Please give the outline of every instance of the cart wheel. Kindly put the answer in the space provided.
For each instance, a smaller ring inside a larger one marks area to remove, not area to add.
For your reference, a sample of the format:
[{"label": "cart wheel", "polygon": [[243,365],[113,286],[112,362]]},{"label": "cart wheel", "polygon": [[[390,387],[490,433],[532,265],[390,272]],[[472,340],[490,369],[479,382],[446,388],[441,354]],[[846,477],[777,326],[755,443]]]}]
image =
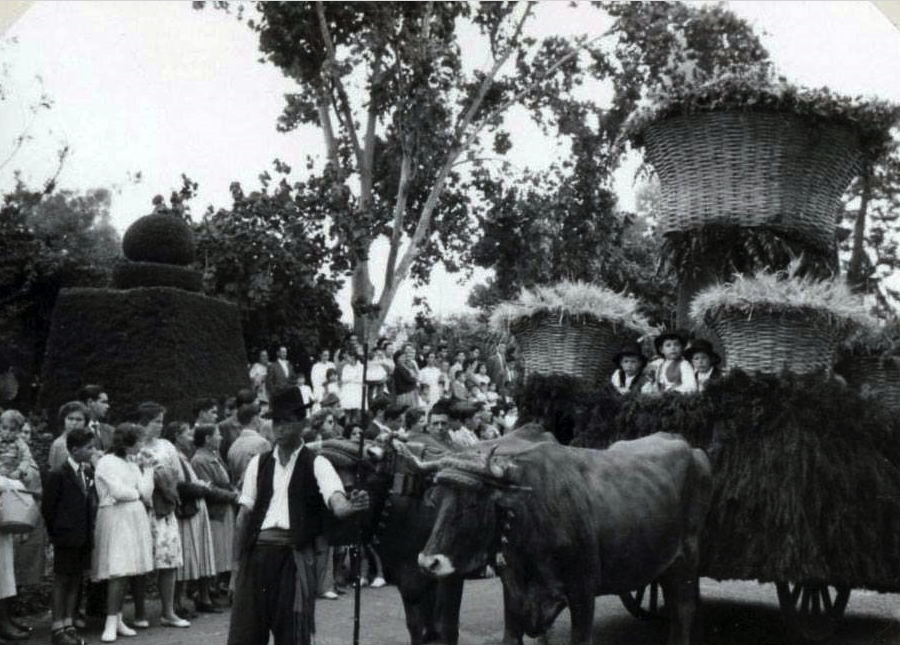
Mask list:
[{"label": "cart wheel", "polygon": [[661,594],[661,589],[659,583],[653,582],[651,584],[631,592],[619,594],[621,602],[632,616],[641,620],[650,620],[659,619],[664,617],[664,601]]},{"label": "cart wheel", "polygon": [[807,641],[821,641],[833,635],[844,613],[851,592],[850,587],[820,583],[789,583],[781,582],[776,584],[780,608],[784,617],[794,631]]}]

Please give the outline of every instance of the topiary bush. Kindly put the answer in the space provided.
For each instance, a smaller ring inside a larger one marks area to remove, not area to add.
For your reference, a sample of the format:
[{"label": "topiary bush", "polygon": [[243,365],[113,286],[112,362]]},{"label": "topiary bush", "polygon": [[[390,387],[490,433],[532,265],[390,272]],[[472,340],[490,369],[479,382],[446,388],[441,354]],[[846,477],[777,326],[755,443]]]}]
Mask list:
[{"label": "topiary bush", "polygon": [[181,217],[165,213],[154,213],[137,219],[124,234],[122,245],[125,258],[137,262],[151,262],[187,266],[195,260],[195,247],[192,230]]},{"label": "topiary bush", "polygon": [[138,262],[127,260],[123,260],[116,265],[113,272],[113,286],[118,289],[129,289],[139,287],[164,286],[177,288],[193,292],[202,292],[203,276],[201,272],[191,268],[168,264],[163,264],[152,262]]},{"label": "topiary bush", "polygon": [[198,397],[226,395],[249,385],[246,357],[238,309],[230,303],[168,287],[148,287],[124,291],[86,288],[63,290],[56,303],[43,366],[40,405],[53,415],[63,402],[74,399],[84,383],[98,383],[105,387],[111,402],[110,423],[120,422],[143,401],[152,400],[168,407],[168,418],[190,420],[192,402]]}]

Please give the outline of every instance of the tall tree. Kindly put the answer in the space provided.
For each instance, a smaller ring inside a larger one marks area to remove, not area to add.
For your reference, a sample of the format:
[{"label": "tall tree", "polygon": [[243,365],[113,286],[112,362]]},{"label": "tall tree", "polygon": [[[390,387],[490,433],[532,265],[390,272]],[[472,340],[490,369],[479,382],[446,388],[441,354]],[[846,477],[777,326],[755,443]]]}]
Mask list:
[{"label": "tall tree", "polygon": [[659,240],[645,234],[653,219],[652,199],[639,198],[637,215],[619,212],[611,187],[611,176],[620,161],[619,133],[623,124],[641,102],[689,82],[701,82],[727,72],[766,72],[769,56],[748,24],[720,6],[698,7],[674,3],[603,3],[603,7],[614,19],[603,54],[598,56],[591,73],[613,93],[608,104],[584,100],[578,101],[555,91],[536,95],[526,102],[547,134],[570,142],[569,158],[545,172],[482,180],[477,184],[488,207],[478,214],[483,236],[473,249],[472,258],[477,265],[496,269],[492,282],[475,290],[470,303],[483,307],[514,296],[520,288],[567,278],[600,281],[615,289],[627,290],[646,302],[647,314],[658,324],[672,319],[676,288],[673,279],[656,270],[661,251]]},{"label": "tall tree", "polygon": [[119,253],[119,236],[110,221],[111,194],[108,189],[96,189],[81,193],[67,191],[47,192],[47,187],[33,191],[20,182],[13,192],[4,195],[0,210],[0,343],[7,355],[3,358],[26,378],[38,373],[49,329],[52,311],[60,288],[80,286],[102,286],[108,283],[114,261]]},{"label": "tall tree", "polygon": [[290,185],[283,179],[274,183],[269,173],[262,175],[262,189],[246,194],[239,183],[231,184],[232,204],[230,208],[210,209],[194,227],[197,247],[197,267],[204,272],[204,292],[234,302],[241,311],[246,348],[250,357],[254,358],[259,350],[286,344],[294,357],[307,355],[320,345],[336,346],[344,329],[339,322],[341,314],[335,298],[339,283],[330,270],[329,245],[324,231],[299,215],[302,204],[315,202],[316,191],[307,184]]},{"label": "tall tree", "polygon": [[880,316],[896,318],[900,313],[900,287],[890,279],[900,268],[900,230],[897,225],[900,218],[900,146],[895,142],[887,153],[878,159],[864,159],[862,171],[848,191],[842,220],[852,226],[851,230],[845,229],[846,236],[841,245],[845,262],[847,281],[855,290],[872,295],[876,301],[876,311]]}]

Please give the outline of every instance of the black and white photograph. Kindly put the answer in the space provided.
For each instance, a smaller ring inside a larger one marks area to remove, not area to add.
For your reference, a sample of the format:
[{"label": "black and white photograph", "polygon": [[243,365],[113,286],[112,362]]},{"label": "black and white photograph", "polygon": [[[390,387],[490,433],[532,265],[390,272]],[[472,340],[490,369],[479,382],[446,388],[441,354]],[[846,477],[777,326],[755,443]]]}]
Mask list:
[{"label": "black and white photograph", "polygon": [[900,6],[889,2],[325,1],[5,1],[0,11],[0,645],[126,643],[137,645],[900,645]]}]

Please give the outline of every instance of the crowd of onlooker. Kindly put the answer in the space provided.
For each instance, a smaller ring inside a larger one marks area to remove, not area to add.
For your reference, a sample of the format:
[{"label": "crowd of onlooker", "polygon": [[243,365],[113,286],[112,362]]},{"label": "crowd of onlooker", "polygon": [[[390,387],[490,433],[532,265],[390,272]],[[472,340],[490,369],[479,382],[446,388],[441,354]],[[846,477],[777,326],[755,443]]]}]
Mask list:
[{"label": "crowd of onlooker", "polygon": [[[283,346],[272,361],[264,351],[250,370],[251,387],[221,399],[201,398],[194,403],[192,419],[169,419],[165,407],[149,400],[128,414],[129,421],[114,427],[106,423],[111,403],[103,386],[89,385],[57,411],[56,434],[45,463],[37,463],[27,441],[31,429],[22,414],[12,409],[0,413],[0,494],[12,493],[40,507],[33,530],[20,535],[0,530],[0,642],[28,639],[31,627],[13,615],[9,602],[22,584],[32,584],[38,579],[24,576],[22,561],[42,573],[46,554],[52,552],[51,639],[55,645],[76,645],[84,642],[80,633],[93,615],[104,619],[101,641],[110,642],[149,627],[146,598],[149,573],[154,577],[161,607],[159,625],[184,629],[201,612],[218,613],[229,607],[228,581],[234,564],[233,539],[244,474],[253,457],[273,448],[272,426],[267,413],[269,394],[292,386],[300,390],[306,415],[305,439],[374,437],[381,433],[439,432],[448,444],[462,446],[499,436],[515,424],[516,412],[508,392],[516,373],[502,343],[485,358],[477,346],[453,351],[445,345],[379,342],[366,357],[352,334],[338,351],[321,350],[307,375],[292,364]],[[349,583],[347,554],[323,542],[317,545],[318,597],[337,599]],[[386,585],[377,550],[368,544],[364,550],[363,584]],[[130,593],[135,609],[128,623],[122,618],[123,599]],[[437,419],[447,414],[448,423],[427,424],[431,410]]]},{"label": "crowd of onlooker", "polygon": [[[328,410],[339,411],[339,422],[348,437],[355,426],[365,430],[382,421],[380,413],[388,404],[404,407],[410,418],[422,418],[439,400],[451,404],[456,409],[473,411],[479,420],[478,438],[492,438],[511,425],[516,413],[509,393],[516,376],[515,361],[508,355],[506,346],[501,341],[484,356],[479,345],[453,349],[443,342],[394,343],[386,339],[379,340],[366,357],[355,334],[350,334],[342,347],[334,351],[321,348],[307,375],[292,364],[286,347],[280,347],[273,361],[264,349],[249,370],[251,381],[262,407],[268,401],[269,393],[288,385],[298,384],[311,415]],[[367,393],[365,418],[363,414],[363,391]]]}]

